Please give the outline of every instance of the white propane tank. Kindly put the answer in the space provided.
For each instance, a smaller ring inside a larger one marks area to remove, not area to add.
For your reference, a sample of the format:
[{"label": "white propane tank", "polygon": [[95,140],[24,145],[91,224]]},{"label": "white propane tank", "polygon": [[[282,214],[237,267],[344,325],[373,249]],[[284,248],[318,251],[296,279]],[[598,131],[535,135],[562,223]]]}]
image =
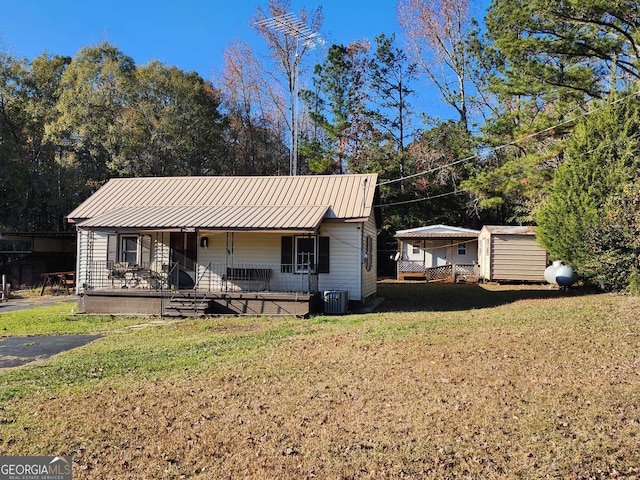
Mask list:
[{"label": "white propane tank", "polygon": [[570,266],[566,265],[561,265],[555,272],[556,277],[555,279],[557,284],[563,287],[568,287],[574,284],[578,279],[576,272]]},{"label": "white propane tank", "polygon": [[547,282],[551,284],[557,284],[556,278],[557,270],[564,265],[561,260],[556,260],[549,266],[545,269],[544,273],[544,277]]}]

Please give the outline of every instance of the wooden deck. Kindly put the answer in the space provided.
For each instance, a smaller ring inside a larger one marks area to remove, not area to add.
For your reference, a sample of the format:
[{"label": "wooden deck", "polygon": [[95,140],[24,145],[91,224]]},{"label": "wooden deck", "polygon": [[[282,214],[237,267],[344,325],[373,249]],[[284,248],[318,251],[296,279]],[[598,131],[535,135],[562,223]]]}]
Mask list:
[{"label": "wooden deck", "polygon": [[210,291],[199,290],[161,291],[138,289],[102,289],[88,291],[80,296],[79,307],[90,314],[145,316],[178,316],[187,317],[191,316],[222,315],[290,316],[305,317],[322,310],[322,300],[319,293],[276,292]]},{"label": "wooden deck", "polygon": [[453,283],[478,281],[478,269],[476,264],[452,264],[433,267],[424,267],[416,270],[415,263],[411,271],[398,271],[397,276],[397,280],[404,281],[410,279],[424,280],[430,282],[449,282]]}]

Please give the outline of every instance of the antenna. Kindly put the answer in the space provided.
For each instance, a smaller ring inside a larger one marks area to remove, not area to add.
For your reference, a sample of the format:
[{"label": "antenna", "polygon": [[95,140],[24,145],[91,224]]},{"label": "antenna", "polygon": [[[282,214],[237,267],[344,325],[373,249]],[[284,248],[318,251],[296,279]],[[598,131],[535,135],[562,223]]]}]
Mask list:
[{"label": "antenna", "polygon": [[285,36],[296,38],[296,51],[294,56],[293,69],[293,91],[290,91],[291,115],[290,175],[294,176],[297,175],[298,124],[298,70],[300,59],[298,51],[300,39],[305,47],[312,49],[318,46],[324,46],[324,42],[318,33],[313,31],[299,18],[293,13],[287,13],[281,15],[257,21],[256,24],[271,30],[275,30],[285,34]]},{"label": "antenna", "polygon": [[255,23],[272,30],[276,30],[281,32],[288,36],[304,40],[305,45],[311,48],[318,46],[323,46],[324,42],[318,33],[313,31],[308,27],[293,13],[288,13],[278,16],[261,20]]}]

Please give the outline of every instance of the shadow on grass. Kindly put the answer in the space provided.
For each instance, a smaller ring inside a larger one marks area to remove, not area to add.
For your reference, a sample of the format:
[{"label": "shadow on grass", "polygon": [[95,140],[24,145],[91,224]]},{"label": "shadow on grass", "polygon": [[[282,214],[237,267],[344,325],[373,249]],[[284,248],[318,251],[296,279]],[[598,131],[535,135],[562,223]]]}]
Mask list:
[{"label": "shadow on grass", "polygon": [[562,290],[546,285],[491,285],[469,284],[431,283],[407,283],[383,282],[378,285],[378,294],[386,299],[375,311],[380,312],[417,311],[456,311],[496,307],[522,300],[533,299],[548,299],[596,294],[600,292],[592,287],[576,287],[566,290]]}]

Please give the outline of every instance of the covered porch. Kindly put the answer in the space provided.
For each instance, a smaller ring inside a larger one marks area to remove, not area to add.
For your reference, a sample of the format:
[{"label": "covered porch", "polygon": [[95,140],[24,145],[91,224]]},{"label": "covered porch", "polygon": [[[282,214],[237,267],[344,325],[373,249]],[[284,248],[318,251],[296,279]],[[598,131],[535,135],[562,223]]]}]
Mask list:
[{"label": "covered porch", "polygon": [[443,282],[477,281],[479,274],[478,261],[478,239],[479,231],[470,229],[445,225],[432,225],[397,232],[398,252],[396,257],[397,275],[397,280],[414,279],[420,279],[432,282]]},{"label": "covered porch", "polygon": [[83,252],[78,281],[78,290],[84,310],[92,313],[185,316],[213,314],[248,315],[287,315],[306,316],[322,308],[319,290],[319,276],[328,253],[323,250],[323,239],[313,232],[297,232],[296,236],[287,232],[226,232],[194,229],[194,231],[142,231],[116,230],[107,232],[91,230],[79,231],[79,237]]}]

